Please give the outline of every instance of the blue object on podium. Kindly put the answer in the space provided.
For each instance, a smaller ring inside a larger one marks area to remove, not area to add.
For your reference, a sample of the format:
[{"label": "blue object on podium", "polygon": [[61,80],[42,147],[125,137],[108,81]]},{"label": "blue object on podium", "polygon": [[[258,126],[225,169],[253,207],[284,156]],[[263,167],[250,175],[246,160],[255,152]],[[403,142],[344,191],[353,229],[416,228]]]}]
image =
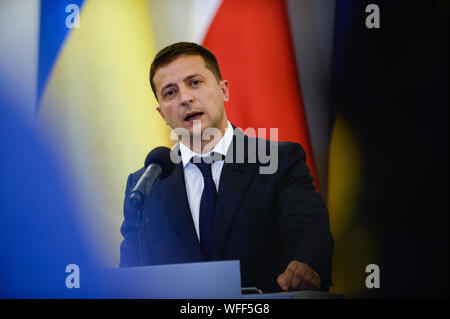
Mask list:
[{"label": "blue object on podium", "polygon": [[231,261],[218,261],[163,265],[94,270],[80,269],[80,287],[71,289],[68,298],[118,299],[240,299],[328,299],[343,298],[343,296],[319,291],[310,291],[267,293],[259,293],[241,294],[246,291],[258,290],[254,288],[241,289],[240,264],[238,260]]},{"label": "blue object on podium", "polygon": [[219,261],[137,267],[97,270],[85,273],[84,279],[81,269],[80,288],[74,290],[74,298],[95,298],[108,299],[112,298],[155,299],[207,299],[211,298],[218,299],[230,299],[241,298],[240,264],[238,260],[231,261]]}]

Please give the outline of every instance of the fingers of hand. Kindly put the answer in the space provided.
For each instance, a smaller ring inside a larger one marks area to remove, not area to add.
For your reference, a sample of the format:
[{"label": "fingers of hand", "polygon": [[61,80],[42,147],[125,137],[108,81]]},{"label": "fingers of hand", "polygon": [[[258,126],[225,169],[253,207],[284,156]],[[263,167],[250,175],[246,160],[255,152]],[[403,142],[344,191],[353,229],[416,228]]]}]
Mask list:
[{"label": "fingers of hand", "polygon": [[298,287],[298,290],[309,290],[313,289],[314,285],[313,286],[314,275],[312,271],[305,271],[305,273]]},{"label": "fingers of hand", "polygon": [[288,266],[283,274],[278,277],[277,281],[280,286],[284,291],[289,290],[314,290],[319,288],[319,280],[312,269],[306,264],[296,261],[292,261]]},{"label": "fingers of hand", "polygon": [[286,277],[285,273],[283,273],[278,276],[277,281],[278,285],[285,291],[287,291],[289,289],[289,285],[287,284]]},{"label": "fingers of hand", "polygon": [[298,262],[294,261],[292,261],[281,276],[280,281],[280,286],[283,290],[288,291],[286,290],[291,290],[293,286],[293,281],[297,270],[298,264]]},{"label": "fingers of hand", "polygon": [[297,273],[300,265],[300,263],[296,261],[291,261],[285,271],[278,277],[277,281],[281,288],[285,291],[295,289],[298,285],[301,279]]},{"label": "fingers of hand", "polygon": [[303,289],[305,280],[304,279],[307,272],[307,268],[303,267],[304,264],[299,264],[301,263],[297,264],[293,270],[293,278],[291,284],[291,288],[295,290],[299,289]]},{"label": "fingers of hand", "polygon": [[318,276],[314,273],[313,279],[312,281],[312,285],[311,289],[314,290],[316,290],[320,288],[320,280]]}]

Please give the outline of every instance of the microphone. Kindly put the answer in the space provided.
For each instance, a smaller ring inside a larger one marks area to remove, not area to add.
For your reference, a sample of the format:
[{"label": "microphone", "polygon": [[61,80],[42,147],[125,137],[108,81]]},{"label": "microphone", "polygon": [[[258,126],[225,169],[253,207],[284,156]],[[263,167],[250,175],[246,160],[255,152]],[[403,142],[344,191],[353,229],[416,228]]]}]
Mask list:
[{"label": "microphone", "polygon": [[158,177],[164,178],[170,175],[175,166],[170,157],[171,150],[166,147],[157,147],[150,152],[147,156],[145,160],[145,171],[136,184],[133,188],[129,196],[129,200],[133,206],[138,207],[142,205],[146,197],[150,194],[152,187],[154,183]]}]

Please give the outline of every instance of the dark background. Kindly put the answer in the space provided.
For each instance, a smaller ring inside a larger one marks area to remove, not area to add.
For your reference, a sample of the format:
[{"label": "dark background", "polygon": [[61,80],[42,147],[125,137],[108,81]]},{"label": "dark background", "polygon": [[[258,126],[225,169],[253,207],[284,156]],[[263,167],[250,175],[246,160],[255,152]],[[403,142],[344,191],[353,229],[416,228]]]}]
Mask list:
[{"label": "dark background", "polygon": [[[363,297],[399,298],[448,297],[448,94],[448,1],[337,1],[332,83],[332,102],[334,118],[341,113],[349,121],[363,143],[363,187],[359,210],[359,222],[377,230],[382,235],[379,242],[384,259],[380,283],[381,288],[368,291]],[[380,29],[366,29],[365,24],[365,6],[373,2],[381,8]]]}]

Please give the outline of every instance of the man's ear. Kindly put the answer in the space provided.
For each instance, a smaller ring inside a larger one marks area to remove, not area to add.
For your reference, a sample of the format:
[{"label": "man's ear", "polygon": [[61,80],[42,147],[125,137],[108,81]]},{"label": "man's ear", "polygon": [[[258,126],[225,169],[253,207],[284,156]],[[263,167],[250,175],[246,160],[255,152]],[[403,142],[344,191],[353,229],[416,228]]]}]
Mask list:
[{"label": "man's ear", "polygon": [[160,106],[157,106],[156,108],[159,113],[167,125],[168,125],[168,123],[162,111]]},{"label": "man's ear", "polygon": [[227,102],[228,102],[229,98],[229,85],[228,80],[221,80],[219,84],[221,88],[222,93],[224,101]]}]

